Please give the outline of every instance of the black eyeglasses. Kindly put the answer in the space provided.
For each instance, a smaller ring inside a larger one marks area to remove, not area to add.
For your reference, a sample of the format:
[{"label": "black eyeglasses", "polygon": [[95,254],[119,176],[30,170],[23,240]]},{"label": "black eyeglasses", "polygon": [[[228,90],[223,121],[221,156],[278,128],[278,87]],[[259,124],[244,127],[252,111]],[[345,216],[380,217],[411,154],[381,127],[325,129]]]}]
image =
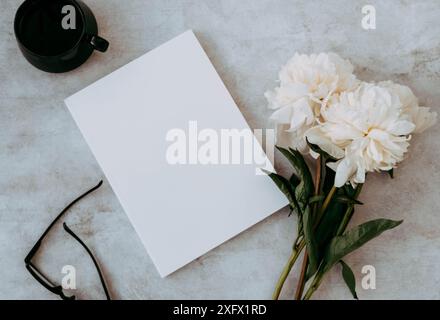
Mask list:
[{"label": "black eyeglasses", "polygon": [[[60,296],[64,300],[76,300],[75,296],[68,296],[65,294],[61,285],[56,285],[37,268],[32,262],[33,257],[35,256],[43,241],[46,236],[59,219],[73,206],[80,200],[99,188],[103,183],[101,180],[97,185],[84,193],[69,204],[65,209],[61,211],[44,232],[32,248],[25,258],[25,265],[27,269],[38,282],[51,292]],[[99,275],[100,281],[104,290],[107,300],[111,300],[110,296],[101,271],[97,262],[89,248],[86,245],[64,222],[63,224],[64,230],[71,235],[74,239],[78,241],[87,252],[91,258]]]}]

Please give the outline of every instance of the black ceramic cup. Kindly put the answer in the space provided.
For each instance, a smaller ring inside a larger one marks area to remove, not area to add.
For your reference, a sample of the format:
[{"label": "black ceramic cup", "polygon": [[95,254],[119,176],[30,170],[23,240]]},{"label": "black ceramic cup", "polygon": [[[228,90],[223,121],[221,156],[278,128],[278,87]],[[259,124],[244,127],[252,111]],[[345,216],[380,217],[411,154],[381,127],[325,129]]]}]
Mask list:
[{"label": "black ceramic cup", "polygon": [[86,61],[95,50],[105,52],[110,44],[104,39],[98,36],[98,28],[96,19],[91,10],[81,0],[26,0],[18,9],[15,17],[14,26],[15,35],[20,49],[27,60],[37,68],[47,72],[58,73],[70,71],[78,67]]}]

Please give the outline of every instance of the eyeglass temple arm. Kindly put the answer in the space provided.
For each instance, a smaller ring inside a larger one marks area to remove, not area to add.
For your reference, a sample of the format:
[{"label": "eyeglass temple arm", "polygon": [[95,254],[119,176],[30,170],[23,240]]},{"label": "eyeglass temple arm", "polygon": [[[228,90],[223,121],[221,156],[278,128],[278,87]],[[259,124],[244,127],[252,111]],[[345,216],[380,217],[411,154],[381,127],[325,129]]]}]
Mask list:
[{"label": "eyeglass temple arm", "polygon": [[[54,293],[57,293],[55,287],[56,289],[56,285],[51,282],[51,280],[46,277],[32,262],[29,262],[26,266],[26,267],[31,274],[36,280],[46,288]],[[45,281],[42,280],[44,279]]]},{"label": "eyeglass temple arm", "polygon": [[63,227],[65,230],[67,232],[80,243],[87,252],[91,258],[99,275],[100,280],[106,296],[107,300],[111,300],[104,278],[97,262],[91,251],[83,241],[65,224],[67,223],[63,223]]},{"label": "eyeglass temple arm", "polygon": [[[57,286],[55,285],[45,276],[41,272],[36,266],[31,263],[33,262],[29,262],[26,266],[27,269],[34,278],[43,286],[48,290],[53,293],[58,295],[64,300],[75,300],[75,296],[66,296],[63,291],[61,286]],[[42,280],[44,279],[45,281]]]},{"label": "eyeglass temple arm", "polygon": [[59,219],[77,202],[100,187],[102,185],[103,181],[101,180],[97,185],[87,191],[71,202],[68,206],[63,209],[47,228],[35,244],[27,255],[24,260],[26,264],[29,264],[31,260],[36,253],[39,248],[40,247],[43,240],[47,234]]}]

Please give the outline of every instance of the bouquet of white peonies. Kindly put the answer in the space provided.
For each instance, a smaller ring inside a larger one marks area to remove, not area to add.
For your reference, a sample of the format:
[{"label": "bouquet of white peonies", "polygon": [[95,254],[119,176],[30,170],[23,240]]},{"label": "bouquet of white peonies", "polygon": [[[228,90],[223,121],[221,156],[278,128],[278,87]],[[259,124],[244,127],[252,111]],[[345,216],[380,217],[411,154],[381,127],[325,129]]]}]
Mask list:
[{"label": "bouquet of white peonies", "polygon": [[[368,172],[386,172],[393,176],[393,170],[404,158],[410,144],[411,135],[425,130],[436,122],[436,114],[426,107],[419,106],[418,100],[409,87],[390,82],[368,83],[358,80],[353,73],[353,65],[332,52],[308,55],[296,54],[279,72],[279,86],[265,94],[271,109],[275,110],[271,117],[277,128],[277,148],[288,160],[296,171],[288,178],[274,173],[267,173],[289,200],[291,210],[298,214],[298,233],[291,256],[279,279],[273,298],[278,299],[285,280],[303,250],[305,251],[295,299],[309,299],[319,286],[325,274],[337,263],[342,264],[342,275],[352,294],[356,299],[355,278],[349,266],[341,259],[383,232],[399,225],[402,221],[379,219],[367,222],[346,231],[347,226],[354,212],[354,206],[362,204],[358,199]],[[304,158],[309,153],[317,163],[314,178]]]}]

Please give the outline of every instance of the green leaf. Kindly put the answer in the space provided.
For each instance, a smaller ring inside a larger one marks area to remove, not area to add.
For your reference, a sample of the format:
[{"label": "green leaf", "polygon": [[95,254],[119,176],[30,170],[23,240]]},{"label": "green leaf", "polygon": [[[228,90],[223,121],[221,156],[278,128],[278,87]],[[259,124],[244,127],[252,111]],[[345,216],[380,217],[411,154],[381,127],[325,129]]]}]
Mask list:
[{"label": "green leaf", "polygon": [[[345,212],[347,208],[347,205],[334,200],[328,205],[327,209],[322,217],[320,222],[318,226],[316,227],[314,232],[321,258],[323,256],[327,247],[330,242],[336,235],[337,230],[343,218]],[[342,193],[339,189],[336,194]]]},{"label": "green leaf", "polygon": [[297,158],[288,150],[284,148],[277,146],[276,147],[285,157],[299,174],[301,174],[300,169],[300,165]]},{"label": "green leaf", "polygon": [[305,280],[306,284],[314,275],[317,271],[318,270],[313,271],[311,270],[310,265],[308,265],[306,271]]},{"label": "green leaf", "polygon": [[[331,170],[332,169],[327,170],[326,165],[321,165],[321,180],[323,182],[322,187],[321,193],[326,194],[331,190],[334,185],[335,177],[335,171]],[[324,169],[323,171],[322,169],[323,167]]]},{"label": "green leaf", "polygon": [[295,197],[295,193],[293,188],[288,180],[282,176],[275,173],[272,173],[265,170],[263,170],[272,180],[277,186],[284,195],[285,195],[289,202],[291,207],[294,208],[300,213],[299,205]]},{"label": "green leaf", "polygon": [[392,179],[394,179],[394,169],[393,168],[388,171],[387,172],[391,178]]},{"label": "green leaf", "polygon": [[362,205],[364,204],[360,201],[359,200],[342,195],[335,198],[335,200],[341,203],[345,203],[351,205],[357,204],[358,205]]},{"label": "green leaf", "polygon": [[[342,220],[347,207],[347,205],[343,203],[338,202],[333,199],[330,203],[327,209],[322,217],[320,222],[314,231],[314,237],[317,244],[318,250],[318,259],[320,262],[323,258],[325,251],[327,247],[330,242],[336,235],[337,230]],[[338,189],[335,196],[344,194],[342,189]],[[308,280],[313,275],[309,273],[306,273],[306,279]]]},{"label": "green leaf", "polygon": [[301,180],[295,189],[295,195],[297,200],[303,209],[307,206],[309,197],[313,195],[314,191],[314,186],[312,176],[306,162],[300,152],[297,151],[290,148],[289,150],[279,147],[276,148],[284,155],[294,168],[298,174]]},{"label": "green leaf", "polygon": [[355,196],[357,191],[360,187],[361,184],[359,184],[354,188],[349,184],[345,184],[343,188],[344,192],[346,196],[353,199]]},{"label": "green leaf", "polygon": [[327,160],[337,161],[337,159],[330,155],[326,152],[321,149],[318,145],[310,143],[306,137],[306,141],[311,150],[323,157],[326,161]]},{"label": "green leaf", "polygon": [[340,262],[342,266],[342,274],[343,278],[349,289],[354,299],[358,300],[358,297],[356,291],[356,280],[353,272],[349,266],[342,260],[340,260]]},{"label": "green leaf", "polygon": [[[315,231],[319,252],[323,255],[328,245],[333,238],[338,235],[337,233],[348,208],[353,208],[356,203],[354,202],[361,203],[353,200],[358,197],[362,185],[359,184],[355,189],[350,186],[346,185],[342,188],[338,188],[334,197],[330,203],[318,226]],[[354,212],[354,207],[353,210],[352,216]]]},{"label": "green leaf", "polygon": [[301,212],[299,215],[298,213],[297,229],[297,233],[299,234],[303,233],[303,216]]},{"label": "green leaf", "polygon": [[307,247],[309,262],[310,274],[314,274],[316,272],[318,265],[318,249],[315,237],[314,238],[313,225],[312,212],[311,208],[308,204],[303,215],[304,234],[305,240]]},{"label": "green leaf", "polygon": [[323,194],[325,190],[325,182],[327,175],[327,160],[325,157],[321,156],[319,159],[320,163],[321,177],[319,184],[318,189],[319,194]]},{"label": "green leaf", "polygon": [[320,202],[325,199],[325,196],[323,195],[315,195],[317,196],[313,196],[309,198],[309,204],[311,204],[315,203]]},{"label": "green leaf", "polygon": [[290,203],[293,203],[293,198],[294,192],[289,181],[285,178],[282,176],[275,173],[269,172],[265,170],[264,169],[264,173],[266,173],[272,180],[277,186],[284,195],[286,196]]},{"label": "green leaf", "polygon": [[289,180],[289,181],[293,187],[297,187],[298,185],[301,181],[301,180],[296,174],[292,174]]},{"label": "green leaf", "polygon": [[396,221],[385,219],[377,219],[365,223],[355,227],[344,234],[333,238],[328,246],[323,259],[325,264],[323,271],[324,273],[345,256],[357,249],[370,240],[378,236],[385,231],[394,228],[402,223],[404,221]]}]

